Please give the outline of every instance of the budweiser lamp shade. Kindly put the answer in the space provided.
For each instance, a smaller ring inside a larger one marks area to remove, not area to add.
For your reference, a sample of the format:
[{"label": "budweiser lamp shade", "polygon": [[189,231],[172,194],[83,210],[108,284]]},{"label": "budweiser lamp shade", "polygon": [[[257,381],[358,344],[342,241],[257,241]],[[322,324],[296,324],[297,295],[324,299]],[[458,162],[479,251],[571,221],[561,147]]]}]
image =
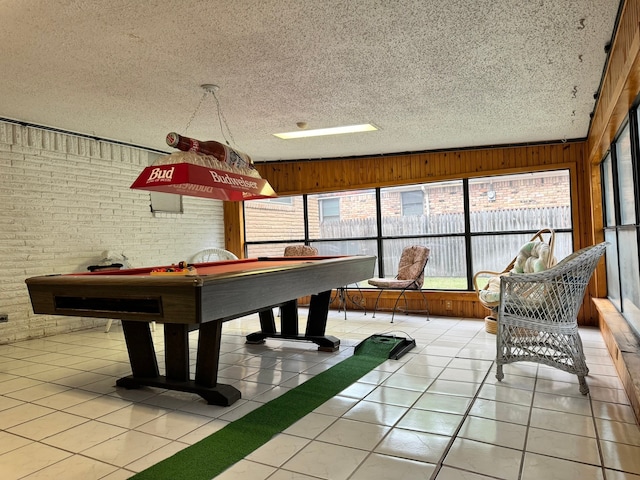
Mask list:
[{"label": "budweiser lamp shade", "polygon": [[[220,168],[214,168],[206,165],[206,158],[192,153],[190,155],[197,157],[195,161],[179,161],[175,163],[156,163],[152,166],[146,167],[131,186],[131,188],[183,195],[230,201],[240,201],[263,198],[269,198],[278,197],[269,183],[254,172],[248,174],[236,168],[229,168],[220,162]],[[173,154],[168,157],[177,156],[181,154]],[[210,164],[215,165],[215,159]]]}]

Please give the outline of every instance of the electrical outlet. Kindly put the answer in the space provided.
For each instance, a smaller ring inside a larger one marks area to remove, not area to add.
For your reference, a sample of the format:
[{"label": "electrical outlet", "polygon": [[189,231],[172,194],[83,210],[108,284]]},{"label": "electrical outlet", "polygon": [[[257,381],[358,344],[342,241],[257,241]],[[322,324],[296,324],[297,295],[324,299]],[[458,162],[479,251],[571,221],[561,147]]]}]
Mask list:
[{"label": "electrical outlet", "polygon": [[452,310],[452,302],[451,300],[447,300],[446,302],[445,300],[445,309],[448,310]]},{"label": "electrical outlet", "polygon": [[8,322],[8,314],[4,313],[0,313],[0,322]]}]

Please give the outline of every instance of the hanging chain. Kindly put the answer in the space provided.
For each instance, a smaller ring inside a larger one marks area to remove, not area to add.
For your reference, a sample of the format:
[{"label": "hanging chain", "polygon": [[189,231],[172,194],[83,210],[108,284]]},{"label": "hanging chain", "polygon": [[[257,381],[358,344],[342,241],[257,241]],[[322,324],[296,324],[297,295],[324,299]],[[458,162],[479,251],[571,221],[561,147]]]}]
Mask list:
[{"label": "hanging chain", "polygon": [[237,146],[232,134],[225,117],[222,111],[219,100],[215,92],[216,91],[211,91],[216,103],[218,118],[221,132],[224,138],[227,145],[230,145],[229,141],[226,136],[223,126],[223,122],[228,133],[232,143],[237,147]]},{"label": "hanging chain", "polygon": [[[196,115],[200,109],[208,93],[212,95],[216,103],[217,115],[221,133],[227,145],[231,146],[230,142],[225,133],[225,128],[233,144],[237,147],[236,143],[223,112],[218,98],[216,94],[217,86],[211,86],[211,88],[205,88],[205,91],[189,120],[185,128],[184,133],[186,135],[189,128]],[[209,85],[204,85],[202,87],[204,87]]]},{"label": "hanging chain", "polygon": [[196,115],[205,99],[208,92],[205,91],[189,120],[188,121],[184,131],[185,136],[186,135],[189,128]]}]

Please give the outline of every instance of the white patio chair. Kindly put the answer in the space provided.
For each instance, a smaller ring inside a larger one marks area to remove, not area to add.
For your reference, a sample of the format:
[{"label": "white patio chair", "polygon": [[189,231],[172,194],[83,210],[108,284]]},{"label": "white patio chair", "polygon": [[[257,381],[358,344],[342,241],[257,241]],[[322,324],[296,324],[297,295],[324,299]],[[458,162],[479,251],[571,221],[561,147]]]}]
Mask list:
[{"label": "white patio chair", "polygon": [[209,248],[200,251],[193,255],[189,261],[189,263],[202,263],[213,262],[221,260],[234,260],[239,258],[231,252],[221,248]]}]

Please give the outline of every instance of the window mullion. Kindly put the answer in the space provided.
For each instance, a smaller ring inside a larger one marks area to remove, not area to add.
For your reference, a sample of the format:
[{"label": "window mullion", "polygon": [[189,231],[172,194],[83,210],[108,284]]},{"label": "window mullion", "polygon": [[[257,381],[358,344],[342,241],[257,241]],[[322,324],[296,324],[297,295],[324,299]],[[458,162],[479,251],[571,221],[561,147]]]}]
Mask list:
[{"label": "window mullion", "polygon": [[467,289],[473,289],[472,283],[473,271],[473,265],[471,241],[471,223],[470,204],[469,181],[468,179],[463,179],[462,183],[463,187],[464,232],[465,240],[466,260],[467,282]]},{"label": "window mullion", "polygon": [[379,277],[384,278],[384,255],[383,251],[382,230],[382,215],[381,194],[381,190],[379,187],[375,189],[376,201],[376,225],[377,231],[376,236],[376,240],[378,255],[378,265]]}]

